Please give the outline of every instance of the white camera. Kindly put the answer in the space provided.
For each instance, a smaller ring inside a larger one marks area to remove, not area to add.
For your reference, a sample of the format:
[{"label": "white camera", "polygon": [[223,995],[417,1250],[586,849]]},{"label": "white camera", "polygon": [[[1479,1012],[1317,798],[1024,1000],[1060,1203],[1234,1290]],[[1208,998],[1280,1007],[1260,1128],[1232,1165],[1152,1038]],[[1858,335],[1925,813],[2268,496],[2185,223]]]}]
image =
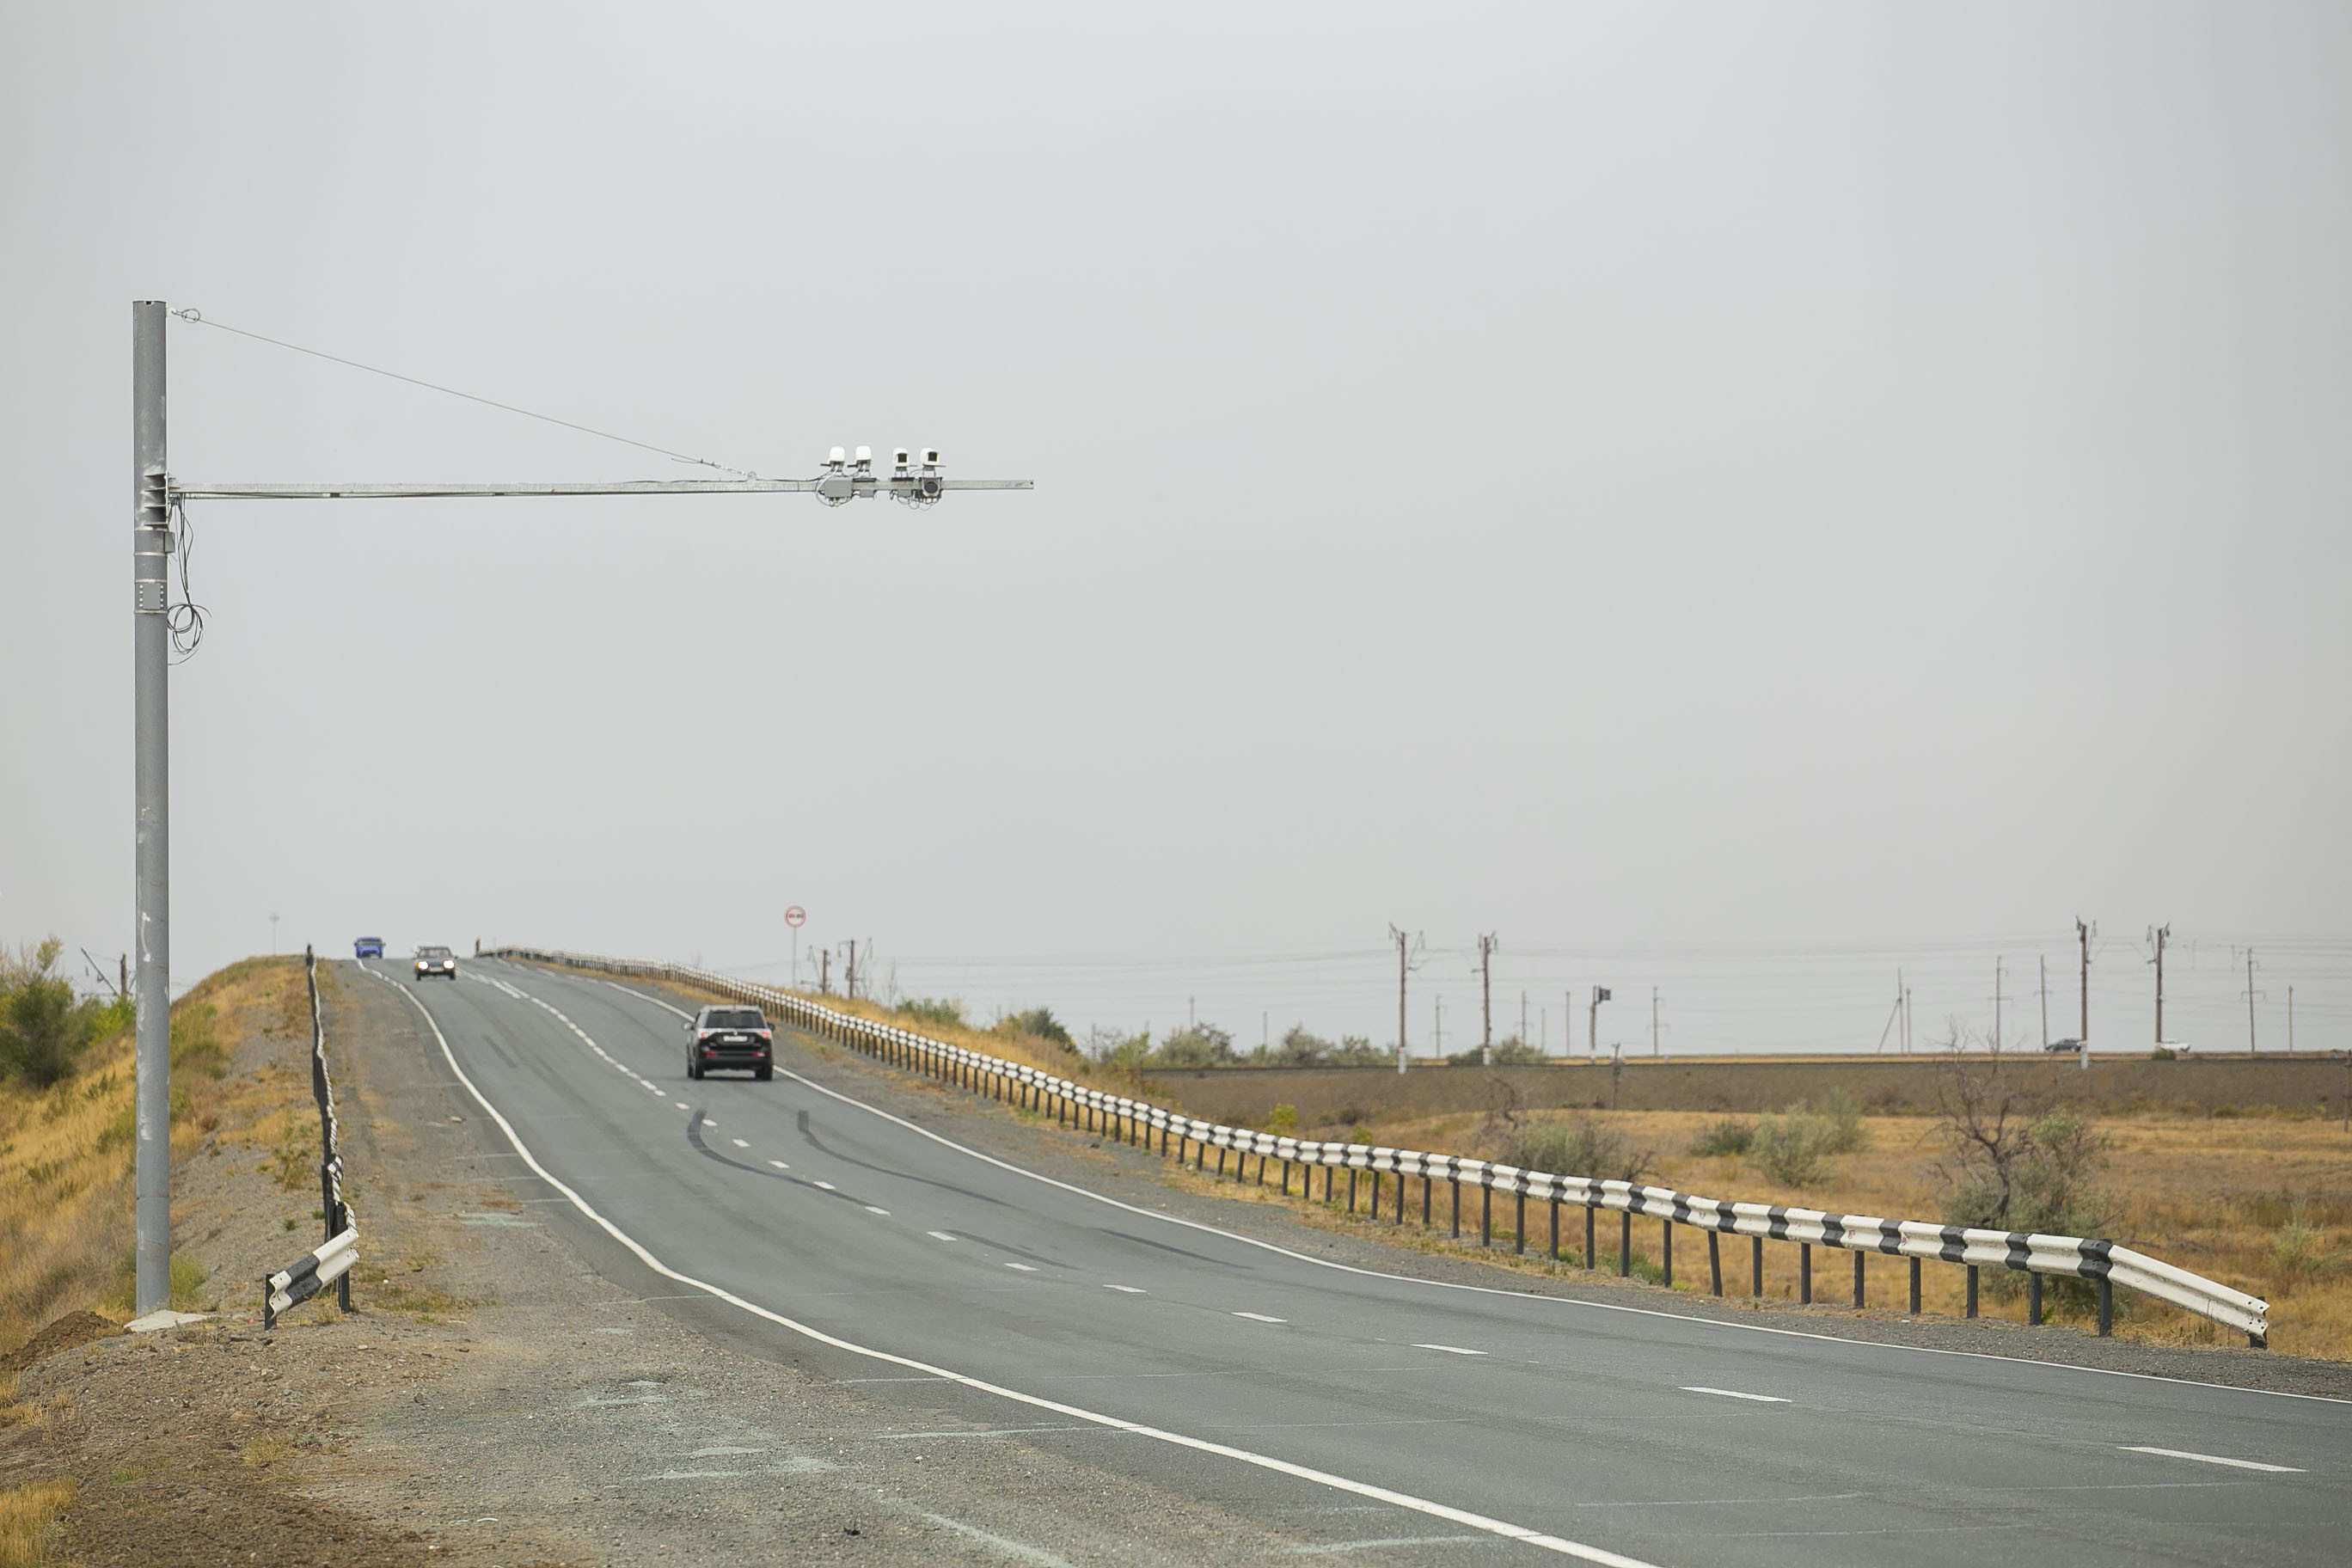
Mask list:
[{"label": "white camera", "polygon": [[937,468],[940,463],[940,454],[938,448],[924,448],[921,455],[922,462],[926,468]]},{"label": "white camera", "polygon": [[838,470],[844,468],[846,460],[845,449],[839,446],[830,447],[827,459],[827,467]]}]

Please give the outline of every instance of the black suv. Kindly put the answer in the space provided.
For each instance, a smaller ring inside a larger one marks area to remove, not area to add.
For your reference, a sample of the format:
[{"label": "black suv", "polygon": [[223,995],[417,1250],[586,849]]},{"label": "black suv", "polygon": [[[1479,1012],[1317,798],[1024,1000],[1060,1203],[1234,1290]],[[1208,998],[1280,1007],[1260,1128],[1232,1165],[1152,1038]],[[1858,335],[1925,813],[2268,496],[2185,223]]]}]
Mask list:
[{"label": "black suv", "polygon": [[734,1005],[704,1006],[686,1027],[690,1037],[688,1056],[688,1077],[698,1080],[712,1068],[749,1068],[759,1080],[772,1080],[773,1070],[772,1031],[761,1012],[756,1007]]}]

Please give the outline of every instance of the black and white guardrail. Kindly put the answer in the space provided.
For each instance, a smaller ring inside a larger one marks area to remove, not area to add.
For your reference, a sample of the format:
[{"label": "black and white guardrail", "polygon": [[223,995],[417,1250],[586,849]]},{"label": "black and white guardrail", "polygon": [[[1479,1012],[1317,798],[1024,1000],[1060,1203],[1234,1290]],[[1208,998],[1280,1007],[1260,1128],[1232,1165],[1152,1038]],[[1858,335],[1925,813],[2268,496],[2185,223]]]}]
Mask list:
[{"label": "black and white guardrail", "polygon": [[1354,1143],[1304,1140],[1210,1122],[811,1002],[796,994],[690,966],[513,946],[483,949],[485,955],[677,980],[761,1005],[807,1031],[901,1066],[1146,1144],[1157,1134],[1160,1151],[1205,1165],[1213,1149],[1220,1175],[1233,1157],[1236,1181],[1254,1153],[1264,1185],[1268,1160],[1282,1161],[1281,1185],[1287,1192],[1291,1165],[1325,1169],[1325,1198],[1332,1198],[1334,1173],[1347,1172],[1347,1205],[1355,1209],[1359,1176],[1370,1174],[1374,1216],[1381,1207],[1382,1177],[1392,1176],[1394,1217],[1404,1221],[1407,1179],[1421,1178],[1422,1223],[1429,1224],[1433,1185],[1443,1181],[1451,1188],[1453,1234],[1460,1235],[1460,1194],[1465,1185],[1479,1192],[1481,1242],[1490,1240],[1495,1194],[1515,1201],[1515,1248],[1525,1250],[1528,1199],[1550,1206],[1550,1256],[1559,1258],[1559,1214],[1562,1205],[1584,1210],[1584,1264],[1595,1267],[1594,1215],[1606,1210],[1621,1215],[1617,1269],[1628,1273],[1633,1217],[1661,1220],[1665,1282],[1673,1280],[1673,1227],[1679,1223],[1706,1232],[1710,1288],[1723,1295],[1721,1236],[1750,1238],[1752,1294],[1760,1295],[1764,1241],[1795,1242],[1801,1249],[1800,1300],[1811,1301],[1811,1248],[1822,1246],[1853,1252],[1853,1304],[1864,1304],[1864,1260],[1871,1253],[1909,1258],[1909,1310],[1919,1311],[1921,1265],[1931,1260],[1967,1268],[1969,1316],[1977,1313],[1979,1269],[1996,1268],[2027,1274],[2029,1321],[2042,1321],[2042,1280],[2044,1276],[2084,1279],[2097,1288],[2099,1332],[2111,1331],[2113,1288],[2121,1286],[2246,1334],[2257,1349],[2268,1341],[2267,1301],[2108,1240],[2000,1231],[1708,1198],[1656,1186],[1531,1171],[1464,1157]]},{"label": "black and white guardrail", "polygon": [[349,1271],[357,1260],[356,1222],[343,1198],[340,1179],[342,1166],[339,1147],[339,1130],[326,1058],[322,1016],[314,952],[306,947],[305,961],[312,1035],[310,1067],[313,1093],[320,1119],[321,1142],[320,1184],[326,1239],[318,1247],[264,1279],[264,1327],[274,1327],[276,1316],[331,1283],[337,1285],[339,1307],[351,1310]]}]

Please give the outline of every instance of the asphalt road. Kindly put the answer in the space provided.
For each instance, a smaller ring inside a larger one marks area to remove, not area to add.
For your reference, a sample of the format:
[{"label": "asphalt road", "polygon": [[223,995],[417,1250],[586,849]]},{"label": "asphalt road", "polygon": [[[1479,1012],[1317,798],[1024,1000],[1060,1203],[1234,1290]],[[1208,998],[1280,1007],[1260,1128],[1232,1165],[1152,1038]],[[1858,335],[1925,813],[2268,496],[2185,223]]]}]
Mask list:
[{"label": "asphalt road", "polygon": [[519,1181],[600,1215],[607,1233],[745,1332],[790,1337],[875,1386],[937,1409],[951,1395],[970,1417],[910,1437],[938,1464],[961,1442],[1011,1439],[1056,1448],[1237,1508],[1307,1517],[1301,1497],[1326,1499],[1318,1548],[1433,1562],[1631,1561],[1658,1564],[1969,1563],[2031,1553],[2073,1563],[2340,1563],[2352,1553],[2352,1404],[1821,1338],[1654,1312],[1351,1271],[1035,1177],[793,1076],[815,1058],[782,1035],[776,1079],[685,1079],[683,1018],[652,994],[582,976],[469,960],[458,983],[415,983],[400,963],[370,966],[417,997],[462,1074],[551,1183],[518,1167]]}]

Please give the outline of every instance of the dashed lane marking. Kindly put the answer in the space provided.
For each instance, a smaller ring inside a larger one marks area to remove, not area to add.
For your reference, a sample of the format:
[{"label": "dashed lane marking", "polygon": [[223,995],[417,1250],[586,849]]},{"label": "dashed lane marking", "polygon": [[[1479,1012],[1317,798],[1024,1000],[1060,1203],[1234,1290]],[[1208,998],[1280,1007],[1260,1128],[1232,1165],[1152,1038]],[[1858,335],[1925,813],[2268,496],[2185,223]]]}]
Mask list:
[{"label": "dashed lane marking", "polygon": [[878,1215],[887,1217],[891,1212],[887,1209],[872,1205],[865,1205],[866,1212]]},{"label": "dashed lane marking", "polygon": [[748,1149],[750,1145],[747,1141],[739,1138],[730,1140],[734,1146],[740,1149]]},{"label": "dashed lane marking", "polygon": [[946,1242],[953,1243],[959,1239],[955,1235],[942,1231],[931,1230],[926,1233],[932,1237]]},{"label": "dashed lane marking", "polygon": [[1287,1321],[1284,1319],[1249,1311],[1234,1311],[1232,1315],[1244,1319],[1272,1324],[1280,1324]]},{"label": "dashed lane marking", "polygon": [[1118,1292],[1134,1294],[1145,1294],[1150,1293],[1143,1289],[1121,1284],[1106,1284],[1105,1288]]},{"label": "dashed lane marking", "polygon": [[2268,1473],[2306,1473],[2303,1468],[2164,1447],[2146,1446],[2118,1446],[2121,1451],[2170,1458]]},{"label": "dashed lane marking", "polygon": [[1484,1356],[1489,1352],[1484,1351],[1437,1343],[1416,1343],[1413,1347],[1459,1355],[1471,1356]]},{"label": "dashed lane marking", "polygon": [[1788,1399],[1779,1396],[1724,1389],[1703,1385],[1682,1385],[1682,1391],[1731,1398],[1758,1403],[1790,1403]]},{"label": "dashed lane marking", "polygon": [[1034,1266],[1017,1262],[1007,1262],[1003,1266],[1009,1269],[1026,1272],[1035,1272],[1039,1270]]},{"label": "dashed lane marking", "polygon": [[781,1170],[790,1169],[786,1163],[772,1159],[767,1162],[772,1167]]},{"label": "dashed lane marking", "polygon": [[839,1190],[833,1184],[822,1180],[814,1181],[814,1185],[822,1190],[832,1192]]}]

